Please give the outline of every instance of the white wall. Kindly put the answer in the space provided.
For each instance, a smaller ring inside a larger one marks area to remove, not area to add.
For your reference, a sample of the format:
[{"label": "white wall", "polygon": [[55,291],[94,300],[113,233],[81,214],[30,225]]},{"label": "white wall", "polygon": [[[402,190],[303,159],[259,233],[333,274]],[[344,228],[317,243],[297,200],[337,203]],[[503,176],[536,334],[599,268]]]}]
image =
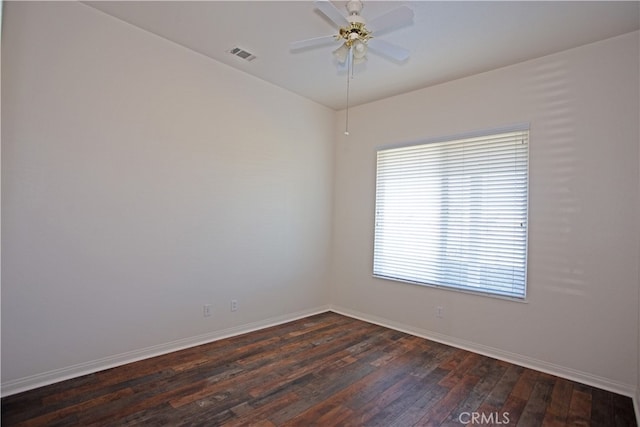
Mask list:
[{"label": "white wall", "polygon": [[[639,178],[639,93],[638,70],[639,37],[637,32],[523,63],[354,108],[349,112],[351,136],[344,137],[337,125],[333,255],[334,275],[331,299],[338,310],[359,316],[632,395],[637,385],[638,358]],[[528,303],[520,303],[372,278],[373,227],[375,178],[375,150],[378,145],[424,139],[498,127],[530,121],[530,194]],[[444,319],[436,319],[435,306],[444,306]],[[341,122],[345,112],[336,113]]]},{"label": "white wall", "polygon": [[[309,101],[133,27],[77,2],[10,2],[6,5],[2,44],[2,380],[5,393],[124,360],[118,356],[145,356],[145,349],[160,350],[227,331],[324,309],[328,305],[327,273],[331,228],[334,112]],[[213,304],[213,317],[203,318],[202,305]],[[240,310],[230,313],[230,299],[238,298]]]}]

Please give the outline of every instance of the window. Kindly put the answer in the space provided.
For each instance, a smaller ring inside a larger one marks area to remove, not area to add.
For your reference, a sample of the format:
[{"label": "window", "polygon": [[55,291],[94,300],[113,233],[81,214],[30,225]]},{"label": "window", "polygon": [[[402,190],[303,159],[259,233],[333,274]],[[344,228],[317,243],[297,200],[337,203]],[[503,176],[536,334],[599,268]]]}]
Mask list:
[{"label": "window", "polygon": [[378,149],[377,157],[376,202],[374,256],[374,277],[521,299],[526,296],[527,225],[528,203],[528,127],[521,127],[489,135],[424,143],[417,145]]}]

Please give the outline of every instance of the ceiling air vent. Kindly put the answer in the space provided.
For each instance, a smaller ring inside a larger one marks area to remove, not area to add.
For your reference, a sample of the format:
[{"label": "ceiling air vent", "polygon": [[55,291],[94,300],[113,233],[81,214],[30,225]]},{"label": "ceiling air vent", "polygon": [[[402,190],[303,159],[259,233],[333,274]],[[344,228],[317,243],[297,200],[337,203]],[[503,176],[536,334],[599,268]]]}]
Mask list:
[{"label": "ceiling air vent", "polygon": [[235,47],[228,51],[229,53],[238,57],[248,62],[253,60],[257,57],[255,55],[242,49],[238,47]]}]

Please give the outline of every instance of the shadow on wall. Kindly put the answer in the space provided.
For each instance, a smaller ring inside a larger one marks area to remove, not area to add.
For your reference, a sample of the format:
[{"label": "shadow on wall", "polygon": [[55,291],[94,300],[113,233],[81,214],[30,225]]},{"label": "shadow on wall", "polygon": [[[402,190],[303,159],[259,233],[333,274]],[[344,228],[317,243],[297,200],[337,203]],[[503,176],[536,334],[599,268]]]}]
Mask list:
[{"label": "shadow on wall", "polygon": [[570,77],[563,60],[535,67],[529,80],[530,84],[525,93],[536,107],[535,120],[532,124],[530,150],[530,181],[529,262],[536,265],[535,273],[528,276],[536,282],[536,287],[557,293],[576,295],[584,295],[584,260],[575,253],[576,241],[580,232],[576,227],[576,219],[583,210],[581,197],[575,187],[579,173],[583,168],[577,148],[576,125],[574,118],[575,100]]}]

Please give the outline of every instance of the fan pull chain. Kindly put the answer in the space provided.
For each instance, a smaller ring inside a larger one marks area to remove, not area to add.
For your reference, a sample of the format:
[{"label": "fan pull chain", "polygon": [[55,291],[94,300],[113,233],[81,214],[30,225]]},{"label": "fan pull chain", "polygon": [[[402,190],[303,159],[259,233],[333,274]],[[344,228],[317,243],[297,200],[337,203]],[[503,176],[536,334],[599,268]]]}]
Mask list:
[{"label": "fan pull chain", "polygon": [[346,103],[346,113],[345,128],[344,135],[349,135],[349,101],[350,83],[350,79],[353,78],[353,60],[352,62],[353,55],[353,47],[350,47],[348,56],[347,61],[347,80]]}]

